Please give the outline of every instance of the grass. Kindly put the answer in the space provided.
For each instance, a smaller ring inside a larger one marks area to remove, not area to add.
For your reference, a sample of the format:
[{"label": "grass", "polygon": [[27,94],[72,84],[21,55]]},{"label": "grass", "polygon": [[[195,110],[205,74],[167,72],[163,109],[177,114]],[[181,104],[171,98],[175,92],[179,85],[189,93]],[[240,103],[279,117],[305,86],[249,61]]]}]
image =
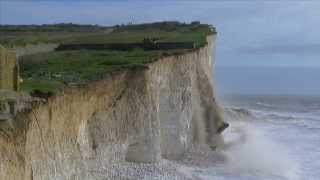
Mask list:
[{"label": "grass", "polygon": [[155,60],[156,58],[164,55],[164,51],[145,51],[140,49],[136,49],[131,51],[88,51],[84,50],[74,51],[64,51],[44,53],[26,56],[21,59],[20,69],[22,78],[27,80],[21,84],[21,90],[30,91],[37,89],[43,91],[56,91],[65,85],[72,84],[83,84],[89,81],[97,80],[103,78],[105,74],[119,70],[144,66],[144,64]]},{"label": "grass", "polygon": [[84,37],[89,38],[92,36],[103,36],[108,33],[104,32],[4,32],[0,31],[0,43],[4,46],[9,48],[19,46],[24,46],[28,44],[49,43],[62,43],[66,41],[71,41],[80,37]]},{"label": "grass", "polygon": [[[203,46],[206,42],[205,37],[209,34],[213,33],[208,25],[204,25],[194,26],[186,24],[167,25],[159,23],[161,24],[157,26],[152,24],[146,25],[126,26],[115,28],[93,28],[92,31],[75,31],[77,30],[69,31],[61,29],[58,31],[45,31],[26,30],[24,29],[19,31],[0,28],[0,43],[6,47],[22,46],[27,44],[48,43],[82,43],[86,44],[95,43],[126,43],[141,42],[146,37],[155,37],[160,38],[160,42],[179,42],[194,41],[197,47]],[[116,29],[110,33],[111,29]]]},{"label": "grass", "polygon": [[105,27],[89,25],[66,24],[32,25],[0,25],[0,44],[6,47],[10,47],[23,46],[28,44],[47,43],[61,43],[66,39],[70,40],[85,36],[89,37],[93,35],[104,35],[109,32],[110,32],[111,28],[109,27]]},{"label": "grass", "polygon": [[[147,51],[140,49],[133,49],[135,50],[123,51],[105,50],[101,51],[85,50],[51,52],[25,56],[20,59],[20,73],[24,81],[21,85],[21,90],[30,92],[35,90],[39,90],[45,92],[56,92],[65,86],[72,84],[84,84],[91,81],[103,78],[108,73],[125,69],[140,67],[161,57],[173,54],[181,54],[187,50],[165,50]],[[206,36],[215,32],[207,25],[197,25],[177,23],[175,22],[171,23],[163,22],[164,23],[147,24],[128,26],[120,26],[110,33],[106,33],[108,28],[95,28],[90,31],[90,27],[85,27],[85,31],[77,31],[77,26],[70,25],[69,29],[72,28],[72,32],[58,26],[59,31],[52,31],[53,26],[49,27],[50,31],[32,25],[33,30],[16,27],[10,31],[10,27],[0,31],[0,43],[8,47],[27,44],[46,43],[79,43],[83,44],[98,43],[127,43],[142,42],[144,38],[159,38],[159,42],[195,42],[197,48],[206,45]]]},{"label": "grass", "polygon": [[75,44],[80,43],[126,43],[142,42],[144,38],[149,37],[155,37],[160,39],[159,42],[195,42],[197,48],[205,45],[206,41],[206,36],[211,33],[212,33],[208,27],[202,27],[194,28],[188,27],[190,28],[183,28],[169,31],[160,29],[135,30],[119,29],[114,31],[107,35],[101,35],[101,34],[89,36],[83,36],[76,39],[66,39],[63,43],[71,43]]}]

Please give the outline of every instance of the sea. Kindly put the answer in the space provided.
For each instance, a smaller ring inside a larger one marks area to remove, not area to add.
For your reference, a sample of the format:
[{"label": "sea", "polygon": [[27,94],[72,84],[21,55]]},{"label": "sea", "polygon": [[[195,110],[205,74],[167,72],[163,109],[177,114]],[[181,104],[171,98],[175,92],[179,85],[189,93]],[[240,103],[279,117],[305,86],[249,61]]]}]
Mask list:
[{"label": "sea", "polygon": [[216,74],[217,94],[220,103],[224,108],[224,118],[231,126],[223,132],[226,146],[222,152],[225,157],[225,161],[218,163],[213,167],[199,172],[200,179],[225,180],[320,180],[320,69],[318,68],[257,68],[232,68],[223,68],[217,69]]},{"label": "sea", "polygon": [[270,96],[251,96],[239,95],[227,97],[223,100],[225,109],[225,120],[231,125],[224,133],[225,143],[231,145],[224,150],[226,161],[220,164],[219,168],[214,168],[215,175],[207,179],[250,180],[261,179],[265,180],[269,179],[280,180],[319,180],[320,174],[320,97],[308,97],[302,96],[298,97]]}]

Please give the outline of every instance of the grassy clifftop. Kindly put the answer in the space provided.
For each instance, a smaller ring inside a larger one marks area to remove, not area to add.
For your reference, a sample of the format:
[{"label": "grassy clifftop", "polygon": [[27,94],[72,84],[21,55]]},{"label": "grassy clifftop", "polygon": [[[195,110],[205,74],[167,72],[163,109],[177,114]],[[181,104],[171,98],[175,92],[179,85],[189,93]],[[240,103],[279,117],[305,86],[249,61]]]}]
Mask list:
[{"label": "grassy clifftop", "polygon": [[[184,49],[166,50],[152,50],[135,49],[126,51],[106,50],[87,50],[57,51],[25,56],[20,59],[21,75],[24,80],[21,86],[22,90],[29,91],[38,90],[48,92],[53,92],[65,86],[72,84],[84,84],[90,81],[102,78],[107,73],[124,69],[142,67],[147,63],[151,62],[161,57],[173,54],[179,54],[188,51]],[[206,44],[206,36],[210,34],[216,33],[214,28],[208,25],[197,22],[189,24],[174,22],[160,22],[156,23],[133,25],[125,25],[110,27],[91,26],[89,25],[84,26],[69,24],[34,26],[0,26],[0,43],[8,47],[13,47],[28,44],[47,43],[88,44],[111,43],[133,43],[142,42],[144,38],[157,38],[159,42],[194,42],[197,49]]]},{"label": "grassy clifftop", "polygon": [[84,84],[90,81],[101,79],[105,74],[116,71],[119,71],[123,69],[143,67],[143,64],[153,61],[156,57],[161,56],[161,52],[153,51],[145,51],[138,49],[130,51],[89,51],[85,50],[67,51],[52,52],[26,56],[21,59],[21,75],[25,81],[21,85],[22,90],[31,91],[37,89],[43,91],[55,91],[64,86],[72,84],[75,85],[79,85]]},{"label": "grassy clifftop", "polygon": [[128,43],[141,42],[146,37],[158,37],[160,42],[177,42],[194,41],[199,46],[203,45],[205,41],[203,37],[211,33],[215,33],[215,29],[205,24],[201,24],[197,22],[190,24],[175,22],[161,22],[156,23],[133,25],[119,25],[112,27],[108,27],[89,25],[63,24],[47,25],[42,25],[38,26],[34,25],[0,25],[0,44],[8,47],[23,46],[28,44],[47,43],[82,43],[86,44],[95,43]]}]

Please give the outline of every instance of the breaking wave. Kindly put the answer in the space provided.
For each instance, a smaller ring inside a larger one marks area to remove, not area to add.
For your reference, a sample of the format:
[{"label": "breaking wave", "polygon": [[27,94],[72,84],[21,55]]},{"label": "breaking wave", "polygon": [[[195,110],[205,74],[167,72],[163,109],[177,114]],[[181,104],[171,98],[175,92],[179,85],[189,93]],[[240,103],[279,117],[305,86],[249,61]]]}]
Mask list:
[{"label": "breaking wave", "polygon": [[253,112],[247,109],[238,107],[225,107],[224,110],[224,117],[227,121],[231,121],[235,119],[241,119],[241,120],[245,119],[252,118],[254,117]]},{"label": "breaking wave", "polygon": [[230,129],[224,134],[225,140],[226,148],[224,152],[227,158],[227,163],[226,167],[230,172],[234,173],[254,175],[260,179],[266,179],[270,178],[275,179],[287,179],[294,180],[299,179],[299,168],[297,163],[293,161],[286,149],[277,143],[268,138],[261,129],[253,125],[249,125],[244,123],[237,123],[233,122]]},{"label": "breaking wave", "polygon": [[266,119],[289,119],[287,120],[295,119],[294,115],[271,112],[260,111],[236,107],[226,107],[224,110],[225,119],[230,123],[230,127],[224,132],[225,146],[223,153],[227,159],[225,168],[228,172],[226,176],[231,176],[225,179],[265,179],[294,180],[299,179],[300,169],[298,164],[294,161],[286,147],[283,146],[275,141],[267,135],[262,128],[254,123]]}]

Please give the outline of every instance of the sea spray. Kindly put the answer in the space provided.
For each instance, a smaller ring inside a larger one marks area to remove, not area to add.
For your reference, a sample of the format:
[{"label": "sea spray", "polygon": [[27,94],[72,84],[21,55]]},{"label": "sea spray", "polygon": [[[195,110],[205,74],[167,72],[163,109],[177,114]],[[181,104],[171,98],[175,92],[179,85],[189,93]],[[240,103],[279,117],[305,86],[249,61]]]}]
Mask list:
[{"label": "sea spray", "polygon": [[257,175],[278,177],[280,179],[284,179],[282,178],[293,180],[299,179],[299,168],[297,163],[293,161],[285,147],[283,147],[265,136],[263,130],[253,125],[249,125],[245,122],[237,122],[233,121],[230,128],[224,133],[226,147],[224,153],[227,159],[226,164],[226,168],[233,173],[236,172],[244,174],[248,173]]}]

